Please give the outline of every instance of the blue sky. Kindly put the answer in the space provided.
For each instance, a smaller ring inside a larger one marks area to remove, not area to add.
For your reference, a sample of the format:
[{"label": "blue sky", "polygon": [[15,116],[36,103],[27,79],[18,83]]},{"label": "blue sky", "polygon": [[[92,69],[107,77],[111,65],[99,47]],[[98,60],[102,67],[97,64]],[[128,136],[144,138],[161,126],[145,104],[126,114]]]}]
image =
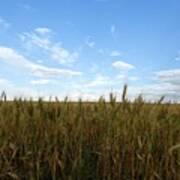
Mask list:
[{"label": "blue sky", "polygon": [[52,96],[58,96],[60,99],[67,95],[72,99],[77,99],[80,97],[86,100],[92,100],[96,99],[101,95],[107,97],[110,90],[119,96],[124,83],[129,84],[129,98],[133,98],[140,93],[147,99],[156,99],[163,95],[169,100],[178,100],[180,96],[180,7],[180,1],[176,0],[153,0],[149,1],[141,0],[75,0],[50,1],[34,0],[29,1],[17,0],[7,0],[0,3],[0,11],[0,91],[5,90],[9,97],[19,96],[26,97],[31,96],[35,98],[41,96],[45,98]]}]

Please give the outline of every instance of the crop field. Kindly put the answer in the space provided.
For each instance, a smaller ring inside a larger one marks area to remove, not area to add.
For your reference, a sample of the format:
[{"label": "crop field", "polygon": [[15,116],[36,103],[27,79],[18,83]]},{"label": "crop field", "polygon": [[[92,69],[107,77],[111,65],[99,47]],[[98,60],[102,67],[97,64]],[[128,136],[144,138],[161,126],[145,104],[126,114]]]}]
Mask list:
[{"label": "crop field", "polygon": [[145,103],[141,96],[132,102],[128,101],[125,88],[121,100],[117,100],[111,93],[107,103],[102,97],[98,102],[71,102],[66,99],[62,102],[56,100],[56,102],[44,102],[41,98],[37,101],[17,99],[8,102],[5,97],[0,100],[0,179],[5,180],[17,179],[28,180],[89,180],[180,180],[180,104],[162,103],[163,98],[156,102],[152,103]]}]

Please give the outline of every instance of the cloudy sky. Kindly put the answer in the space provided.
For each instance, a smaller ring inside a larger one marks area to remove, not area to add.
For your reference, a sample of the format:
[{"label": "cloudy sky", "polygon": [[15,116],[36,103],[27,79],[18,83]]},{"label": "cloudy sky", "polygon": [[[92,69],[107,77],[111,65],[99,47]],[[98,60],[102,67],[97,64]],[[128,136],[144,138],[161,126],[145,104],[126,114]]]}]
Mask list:
[{"label": "cloudy sky", "polygon": [[41,0],[7,0],[0,2],[0,90],[1,93],[4,89],[10,98],[15,96],[30,97],[36,98],[40,96],[46,98],[50,96],[57,96],[61,98],[68,95],[72,100],[81,97],[85,100],[92,100],[96,99],[101,95],[107,97],[109,92],[115,92],[117,96],[121,94],[123,85],[127,83],[129,87],[129,98],[132,98],[141,93],[146,99],[156,99],[165,94],[167,100],[180,100],[180,0],[150,0],[152,1],[141,0],[60,0],[47,1]]}]

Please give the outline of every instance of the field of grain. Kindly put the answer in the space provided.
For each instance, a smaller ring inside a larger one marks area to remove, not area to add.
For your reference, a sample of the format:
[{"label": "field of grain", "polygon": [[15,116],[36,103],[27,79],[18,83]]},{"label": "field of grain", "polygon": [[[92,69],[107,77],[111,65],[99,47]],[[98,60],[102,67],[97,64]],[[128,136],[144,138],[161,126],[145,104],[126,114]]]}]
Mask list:
[{"label": "field of grain", "polygon": [[13,179],[32,180],[60,180],[140,180],[180,180],[180,104],[161,103],[162,99],[155,103],[145,103],[140,95],[134,102],[129,102],[126,97],[126,90],[125,88],[121,100],[117,99],[110,93],[110,102],[105,102],[104,98],[100,98],[98,102],[90,103],[80,101],[76,103],[66,100],[59,102],[57,98],[55,102],[45,102],[41,99],[36,102],[29,100],[16,99],[13,101],[7,101],[4,94],[0,102],[0,179],[5,180]]}]

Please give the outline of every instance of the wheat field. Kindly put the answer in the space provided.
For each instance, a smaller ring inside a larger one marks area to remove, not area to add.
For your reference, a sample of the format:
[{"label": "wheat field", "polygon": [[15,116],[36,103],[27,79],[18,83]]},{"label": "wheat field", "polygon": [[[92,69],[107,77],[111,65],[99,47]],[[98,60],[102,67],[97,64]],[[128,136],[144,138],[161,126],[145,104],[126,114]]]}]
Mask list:
[{"label": "wheat field", "polygon": [[148,103],[143,100],[141,95],[132,102],[128,101],[127,97],[126,86],[122,95],[121,103],[112,93],[110,95],[108,103],[101,97],[98,102],[71,102],[66,99],[61,103],[57,98],[55,102],[46,102],[40,99],[36,102],[32,100],[15,99],[12,101],[7,101],[4,93],[0,103],[0,179],[5,180],[13,179],[32,180],[97,180],[180,180],[180,104],[162,103],[163,98],[156,102],[152,103]]}]

